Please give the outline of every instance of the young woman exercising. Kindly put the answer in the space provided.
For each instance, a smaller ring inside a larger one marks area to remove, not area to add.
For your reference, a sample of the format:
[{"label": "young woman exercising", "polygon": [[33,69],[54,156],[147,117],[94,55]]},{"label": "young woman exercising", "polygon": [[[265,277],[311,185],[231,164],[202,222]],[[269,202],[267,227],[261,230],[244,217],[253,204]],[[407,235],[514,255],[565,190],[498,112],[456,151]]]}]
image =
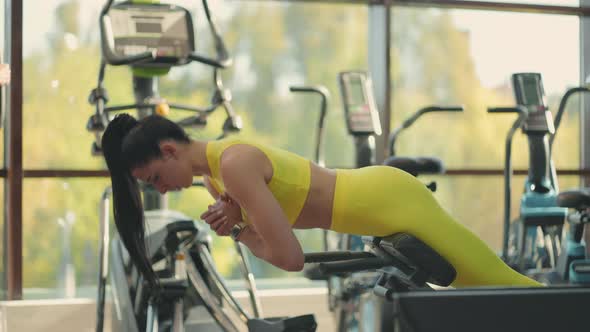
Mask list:
[{"label": "young woman exercising", "polygon": [[216,201],[201,217],[220,235],[228,235],[232,230],[235,239],[243,243],[258,257],[280,268],[290,271],[300,271],[304,264],[303,251],[291,228],[319,228],[358,235],[385,236],[401,232],[412,234],[433,248],[455,267],[457,274],[453,286],[500,285],[523,286],[537,286],[542,285],[512,270],[482,241],[440,207],[429,190],[419,181],[409,174],[392,167],[376,166],[347,170],[323,168],[304,158],[284,150],[236,138],[213,141],[191,140],[181,127],[163,117],[150,116],[138,121],[129,115],[121,114],[111,121],[104,133],[102,143],[105,158],[111,174],[115,223],[122,240],[134,261],[149,282],[155,282],[155,276],[145,250],[143,210],[137,180],[152,184],[160,193],[191,187],[194,176],[203,176],[207,187]]}]

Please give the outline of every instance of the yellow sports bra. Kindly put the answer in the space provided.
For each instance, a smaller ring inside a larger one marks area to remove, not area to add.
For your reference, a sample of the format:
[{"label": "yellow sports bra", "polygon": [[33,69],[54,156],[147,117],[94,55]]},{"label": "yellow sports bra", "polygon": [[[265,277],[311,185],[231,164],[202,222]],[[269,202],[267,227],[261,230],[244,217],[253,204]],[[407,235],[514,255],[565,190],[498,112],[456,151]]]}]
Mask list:
[{"label": "yellow sports bra", "polygon": [[[268,187],[282,208],[287,217],[290,224],[293,225],[296,221],[305,203],[310,187],[310,180],[311,174],[310,165],[310,161],[300,156],[282,149],[275,148],[232,137],[221,140],[208,142],[206,149],[206,154],[210,170],[212,175],[210,179],[213,186],[220,194],[225,193],[225,188],[220,172],[220,162],[222,154],[228,147],[239,144],[243,144],[255,147],[263,152],[271,163],[273,172]],[[242,209],[242,214],[245,221],[248,217]]]}]

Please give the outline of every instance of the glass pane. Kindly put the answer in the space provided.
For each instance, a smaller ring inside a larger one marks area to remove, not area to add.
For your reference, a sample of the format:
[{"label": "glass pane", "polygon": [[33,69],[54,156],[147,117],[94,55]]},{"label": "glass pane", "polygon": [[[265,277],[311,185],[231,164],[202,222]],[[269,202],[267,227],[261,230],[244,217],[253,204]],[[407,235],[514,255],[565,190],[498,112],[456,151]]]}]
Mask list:
[{"label": "glass pane", "polygon": [[[227,43],[234,56],[234,66],[222,74],[225,84],[233,93],[233,105],[244,121],[244,129],[241,135],[286,148],[310,158],[313,157],[315,128],[319,112],[319,98],[308,95],[294,95],[288,91],[291,84],[324,84],[331,90],[333,98],[332,110],[339,110],[336,76],[340,70],[366,68],[366,54],[367,10],[365,6],[348,5],[304,4],[255,1],[249,2],[216,2],[211,5]],[[90,91],[96,84],[99,55],[98,29],[95,24],[102,2],[61,1],[44,3],[44,11],[31,4],[25,4],[25,21],[40,22],[35,28],[25,27],[24,46],[24,134],[24,168],[87,169],[104,167],[100,158],[90,158],[91,136],[84,127],[93,110],[86,100]],[[212,87],[211,70],[200,65],[191,65],[173,69],[161,82],[161,95],[170,101],[195,105],[208,104]],[[342,113],[330,111],[327,121],[326,158],[331,165],[352,166],[353,146],[345,131]],[[109,106],[133,102],[131,78],[128,68],[107,67],[105,82],[110,97]],[[201,7],[189,1],[182,1],[195,15],[199,52],[211,54],[210,39]],[[43,273],[27,272],[26,287],[38,286],[56,288],[53,268]],[[222,114],[213,114],[206,129],[190,132],[196,138],[212,138],[219,134],[223,118]],[[203,211],[194,211],[190,193],[177,204],[180,210],[194,216]],[[50,214],[54,221],[63,216],[64,208],[54,210],[52,201],[44,213]],[[303,241],[311,241],[319,249],[319,234],[308,230]],[[58,239],[60,228],[52,226],[51,238]],[[350,145],[345,151],[341,149],[343,141]],[[45,37],[40,37],[39,31],[48,31]],[[236,271],[224,268],[229,276]],[[273,18],[261,22],[260,16]],[[28,268],[37,268],[37,263],[31,263]],[[41,142],[51,142],[50,149]],[[91,197],[87,203],[95,202]]]},{"label": "glass pane", "polygon": [[[23,139],[23,164],[25,169],[64,169],[95,169],[101,166],[100,159],[90,157],[90,148],[93,137],[85,130],[86,122],[93,110],[87,101],[91,89],[96,85],[99,61],[98,28],[98,8],[94,8],[95,12],[86,7],[87,1],[31,1],[23,3],[24,21],[35,22],[34,26],[25,24],[23,34]],[[111,99],[117,99],[117,93],[113,93]],[[96,6],[103,2],[97,1]],[[121,89],[127,91],[131,88]]]},{"label": "glass pane", "polygon": [[[232,91],[234,108],[244,119],[244,135],[285,147],[310,157],[313,155],[313,129],[317,121],[319,102],[318,97],[294,95],[287,88],[293,84],[324,84],[332,93],[332,110],[339,110],[339,96],[336,83],[336,75],[340,70],[366,68],[366,54],[367,10],[365,6],[352,5],[304,4],[252,1],[213,3],[212,8],[235,60],[234,66],[223,74],[225,85]],[[61,1],[57,2],[44,2],[45,11],[31,3],[25,3],[25,20],[40,23],[33,28],[25,25],[24,38],[24,132],[24,168],[53,168],[84,169],[102,167],[102,162],[97,158],[88,158],[93,137],[84,128],[94,108],[86,102],[89,92],[96,84],[99,61],[98,28],[95,23],[102,2]],[[170,101],[195,105],[208,103],[212,86],[211,71],[200,64],[173,69],[161,82],[161,95]],[[349,142],[340,112],[329,112],[327,124],[327,142],[328,160],[334,165],[352,165],[352,146],[344,152],[338,148],[344,141]],[[106,71],[105,86],[109,93],[109,106],[133,102],[131,76],[127,68],[109,66]],[[180,1],[195,13],[197,44],[200,52],[212,54],[210,39],[201,7],[189,1]],[[220,131],[222,116],[212,116],[208,129],[193,134],[200,137],[215,137]],[[51,150],[39,142],[52,142]],[[273,19],[259,21],[260,14]],[[46,35],[37,32],[48,31]]]},{"label": "glass pane", "polygon": [[[426,183],[432,181],[437,181],[437,191],[435,195],[440,203],[456,220],[464,225],[477,235],[496,252],[500,253],[503,239],[504,197],[504,178],[499,176],[457,176],[425,177],[421,180]],[[519,212],[520,201],[523,191],[525,176],[513,176],[511,199],[511,220],[517,219]],[[561,188],[565,189],[578,187],[581,179],[576,176],[559,176],[558,181]]]},{"label": "glass pane", "polygon": [[[231,33],[238,42],[236,48],[236,61],[230,82],[235,95],[235,104],[243,113],[251,127],[245,130],[243,134],[257,133],[256,138],[290,150],[313,160],[320,105],[318,96],[292,94],[288,89],[290,85],[324,85],[331,94],[325,130],[325,157],[327,165],[333,167],[350,167],[354,165],[354,146],[351,137],[347,134],[337,82],[338,73],[345,70],[367,69],[367,6],[272,2],[259,1],[243,3],[231,24]],[[303,276],[299,273],[287,273],[250,256],[255,275],[262,278]],[[306,251],[321,250],[321,231],[303,230],[295,232]],[[259,17],[273,17],[261,24]]]},{"label": "glass pane", "polygon": [[[515,105],[509,76],[517,72],[541,72],[550,109],[555,117],[560,98],[568,87],[579,85],[579,18],[566,16],[475,11],[404,8],[393,8],[393,50],[392,48],[393,105],[392,128],[399,125],[410,113],[430,104],[464,105],[465,113],[451,113],[427,114],[400,137],[398,153],[410,155],[433,155],[441,158],[448,168],[501,168],[504,160],[504,141],[509,128],[517,117],[513,114],[486,114],[487,107]],[[555,142],[555,159],[558,167],[579,168],[579,104],[576,98],[571,98]],[[519,131],[515,136],[513,147],[514,166],[518,168],[528,167],[528,147],[523,134]],[[559,66],[554,63],[559,58]]]},{"label": "glass pane", "polygon": [[[99,237],[98,214],[99,200],[104,190],[111,182],[107,179],[25,179],[23,191],[23,298],[28,299],[65,298],[95,298],[98,269],[98,241]],[[170,208],[178,210],[195,220],[212,200],[203,188],[195,188],[181,193],[172,193],[168,195]],[[230,239],[218,237],[212,231],[213,241],[212,252],[220,273],[229,279],[241,279],[236,252]],[[266,278],[280,276],[293,276],[249,255],[256,276]],[[308,231],[302,238],[303,244],[311,250],[319,250],[319,232]],[[302,279],[298,284],[306,286],[312,283]],[[309,243],[311,239],[318,243],[318,248]],[[273,286],[266,283],[262,282],[261,288]],[[232,287],[240,288],[242,285],[231,283]]]},{"label": "glass pane", "polygon": [[[243,134],[293,151],[312,159],[314,154],[316,131],[320,108],[320,101],[317,95],[296,94],[288,91],[290,85],[323,85],[329,90],[331,97],[326,121],[325,140],[326,162],[332,166],[352,166],[354,149],[352,139],[347,135],[337,82],[338,72],[346,70],[367,69],[367,6],[257,1],[242,2],[228,2],[233,16],[224,28],[235,55],[235,64],[228,74],[226,81],[234,95],[234,105],[245,121]],[[260,17],[273,18],[261,22]]]},{"label": "glass pane", "polygon": [[59,178],[55,179],[25,179],[23,188],[23,298],[28,299],[84,297],[82,298],[95,298],[98,269],[98,241],[99,237],[98,206],[102,192],[111,182],[107,179],[76,179]]},{"label": "glass pane", "polygon": [[[244,130],[240,135],[285,148],[311,159],[314,158],[316,130],[320,108],[320,99],[315,95],[300,95],[289,92],[289,85],[325,85],[331,93],[331,98],[326,123],[325,143],[326,161],[329,166],[349,167],[354,165],[354,146],[351,138],[347,135],[337,83],[337,74],[342,70],[367,69],[366,47],[367,43],[367,10],[365,6],[250,1],[246,2],[226,2],[224,10],[229,17],[223,21],[222,29],[235,56],[234,66],[222,77],[233,94],[233,105],[244,121]],[[187,213],[192,217],[198,217],[206,208],[211,199],[203,189],[194,189],[177,196],[170,195],[170,207]],[[213,253],[221,273],[228,278],[240,278],[240,272],[231,240],[214,237],[213,244]],[[295,276],[300,274],[284,272],[250,255],[254,274],[260,278]],[[321,231],[306,230],[296,232],[306,251],[321,250]],[[193,133],[197,137],[213,137],[221,125],[221,119],[214,118],[206,131]],[[204,77],[194,84],[205,86],[209,83]],[[259,17],[268,17],[272,19],[261,22]],[[171,74],[176,74],[184,68],[177,68]]]}]

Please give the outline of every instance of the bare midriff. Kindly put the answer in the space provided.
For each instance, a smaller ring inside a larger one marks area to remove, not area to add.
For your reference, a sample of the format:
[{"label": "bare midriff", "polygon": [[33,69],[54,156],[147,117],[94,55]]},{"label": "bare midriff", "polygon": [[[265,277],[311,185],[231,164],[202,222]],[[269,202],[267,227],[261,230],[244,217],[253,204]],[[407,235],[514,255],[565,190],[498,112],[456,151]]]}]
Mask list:
[{"label": "bare midriff", "polygon": [[336,171],[334,170],[323,168],[315,164],[310,162],[311,175],[310,180],[310,188],[304,205],[293,227],[300,229],[318,228],[329,229],[331,224],[334,193],[336,181]]}]

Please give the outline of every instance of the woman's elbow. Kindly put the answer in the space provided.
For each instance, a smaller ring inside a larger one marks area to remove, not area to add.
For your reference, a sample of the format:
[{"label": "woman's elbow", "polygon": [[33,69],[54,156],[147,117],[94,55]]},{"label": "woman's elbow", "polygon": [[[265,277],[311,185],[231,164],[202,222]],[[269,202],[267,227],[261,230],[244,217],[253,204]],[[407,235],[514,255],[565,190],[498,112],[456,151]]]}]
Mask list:
[{"label": "woman's elbow", "polygon": [[302,271],[304,267],[304,263],[303,259],[300,261],[295,261],[291,262],[287,265],[286,266],[285,270],[291,272],[298,272]]},{"label": "woman's elbow", "polygon": [[292,272],[298,272],[302,270],[303,270],[304,264],[304,258],[303,254],[296,256],[295,258],[290,255],[281,259],[278,259],[275,265],[280,268],[287,271]]}]

